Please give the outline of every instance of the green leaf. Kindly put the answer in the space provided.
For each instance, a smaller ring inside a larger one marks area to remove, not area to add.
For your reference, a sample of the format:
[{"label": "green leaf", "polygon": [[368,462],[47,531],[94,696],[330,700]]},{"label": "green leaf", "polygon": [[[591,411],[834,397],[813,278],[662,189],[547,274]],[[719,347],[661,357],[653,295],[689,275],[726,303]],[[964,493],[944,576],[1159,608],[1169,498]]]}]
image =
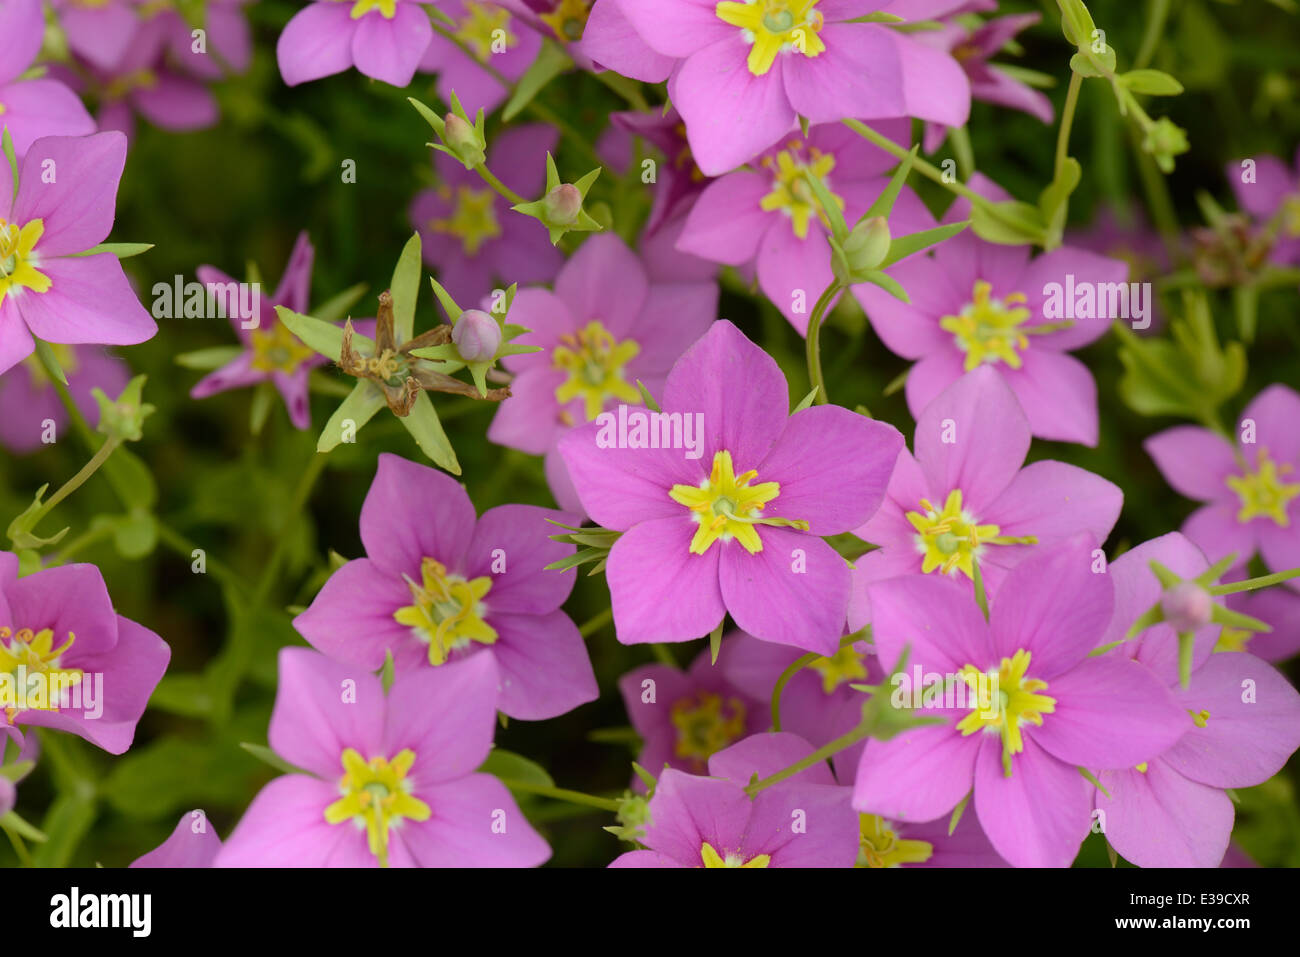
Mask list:
[{"label": "green leaf", "polygon": [[[46,835],[15,812],[11,810],[5,814],[0,816],[0,827],[7,829],[27,840],[38,843],[44,843],[49,839]],[[25,762],[24,763],[32,766],[33,762]]]},{"label": "green leaf", "polygon": [[41,829],[49,836],[49,840],[42,844],[33,856],[33,863],[39,867],[68,867],[78,846],[95,821],[96,815],[96,804],[92,792],[78,790],[71,793],[60,795],[54,802],[43,820]]},{"label": "green leaf", "polygon": [[661,408],[652,395],[647,387],[638,379],[636,384],[645,405],[653,412],[662,412]]},{"label": "green leaf", "polygon": [[[305,345],[336,363],[339,359],[342,351],[343,327],[314,317],[297,313],[283,306],[276,306],[276,315]],[[354,347],[363,352],[373,352],[375,348],[373,340],[358,333],[353,334]]]},{"label": "green leaf", "polygon": [[1068,62],[1073,71],[1086,78],[1104,77],[1114,72],[1116,65],[1116,54],[1112,47],[1107,46],[1103,53],[1075,53]]},{"label": "green leaf", "polygon": [[720,649],[725,619],[725,614],[723,618],[718,624],[710,635],[709,642],[711,660],[711,664],[716,665]]},{"label": "green leaf", "polygon": [[185,368],[201,371],[207,371],[215,369],[227,364],[242,355],[244,351],[240,346],[216,346],[180,354],[174,357],[174,361],[179,365]]},{"label": "green leaf", "polygon": [[508,122],[521,112],[537,95],[540,91],[556,77],[573,65],[573,61],[559,45],[546,39],[532,64],[516,84],[514,90],[503,111],[502,119]]},{"label": "green leaf", "polygon": [[6,125],[3,129],[1,138],[3,151],[11,171],[12,183],[11,206],[18,193],[19,183],[19,169],[11,136]]},{"label": "green leaf", "polygon": [[796,406],[791,412],[792,415],[798,412],[805,410],[811,406],[820,390],[816,385]]},{"label": "green leaf", "polygon": [[255,436],[260,435],[264,427],[276,395],[276,387],[269,381],[262,381],[255,387],[250,405],[250,434]]},{"label": "green leaf", "polygon": [[839,203],[818,175],[810,169],[805,169],[803,173],[806,181],[813,192],[821,208],[829,220],[833,237],[842,241],[848,236],[848,229]]},{"label": "green leaf", "polygon": [[400,344],[414,337],[414,320],[421,269],[421,239],[418,231],[412,235],[403,248],[393,274],[390,288],[392,299],[396,339]]},{"label": "green leaf", "polygon": [[909,175],[919,148],[919,144],[913,146],[907,158],[901,161],[884,191],[876,198],[863,216],[863,220],[877,216],[888,218],[891,212],[903,185]]},{"label": "green leaf", "polygon": [[1119,75],[1118,80],[1134,93],[1163,96],[1180,95],[1184,90],[1182,84],[1172,76],[1159,70],[1149,69],[1137,69]]},{"label": "green leaf", "polygon": [[66,375],[60,364],[54,351],[48,343],[41,339],[35,337],[35,353],[42,366],[49,377],[63,385],[67,385]]},{"label": "green leaf", "polygon": [[154,248],[154,244],[148,243],[101,243],[85,251],[73,254],[73,257],[88,256],[106,252],[115,255],[119,260],[140,255]]},{"label": "green leaf", "polygon": [[295,774],[310,774],[282,758],[278,754],[268,747],[248,742],[240,742],[241,748],[264,763],[284,773]]},{"label": "green leaf", "polygon": [[544,768],[527,758],[505,749],[494,747],[482,765],[478,768],[478,772],[491,774],[499,778],[549,788],[555,787],[555,782]]},{"label": "green leaf", "polygon": [[991,203],[987,205],[978,202],[972,203],[971,216],[971,227],[977,236],[990,242],[1011,245],[1021,245],[1028,244],[1043,245],[1046,238],[1046,226],[1038,207],[1027,203],[1012,200]]},{"label": "green leaf", "polygon": [[381,684],[386,695],[390,691],[395,678],[395,667],[394,660],[391,649],[387,649],[385,655],[385,659],[380,671]]},{"label": "green leaf", "polygon": [[158,538],[157,524],[152,514],[147,511],[136,510],[122,519],[114,531],[114,544],[117,551],[122,557],[131,560],[142,558],[151,553],[156,546]]},{"label": "green leaf", "polygon": [[945,225],[895,238],[890,245],[889,253],[880,264],[880,268],[885,268],[906,257],[955,236],[970,225],[970,220]]},{"label": "green leaf", "polygon": [[1057,0],[1062,14],[1062,26],[1066,39],[1075,46],[1080,46],[1090,41],[1093,32],[1096,28],[1092,16],[1083,0]]},{"label": "green leaf", "polygon": [[386,400],[382,393],[369,380],[358,380],[348,397],[337,407],[320,434],[317,444],[317,452],[322,453],[330,452],[342,442],[344,421],[351,419],[357,432],[379,411],[386,406]]},{"label": "green leaf", "polygon": [[339,293],[314,309],[312,314],[322,321],[332,323],[340,321],[349,315],[351,307],[357,303],[364,294],[368,287],[367,283],[358,283]]},{"label": "green leaf", "polygon": [[[450,320],[454,323],[459,319],[463,311],[450,294],[432,275],[430,281],[435,295]],[[427,350],[418,350],[417,354],[424,355]]]},{"label": "green leaf", "polygon": [[1066,157],[1062,166],[1061,172],[1040,194],[1039,207],[1044,220],[1053,231],[1063,228],[1065,217],[1068,211],[1068,200],[1080,183],[1082,175],[1082,167],[1078,160],[1072,157]]},{"label": "green leaf", "polygon": [[454,451],[444,431],[434,406],[427,392],[420,392],[410,413],[398,419],[415,440],[420,449],[438,466],[455,475],[461,474],[461,468]]},{"label": "green leaf", "polygon": [[893,277],[886,273],[877,270],[866,273],[863,278],[867,281],[879,286],[901,301],[910,304],[910,300],[904,288]]}]

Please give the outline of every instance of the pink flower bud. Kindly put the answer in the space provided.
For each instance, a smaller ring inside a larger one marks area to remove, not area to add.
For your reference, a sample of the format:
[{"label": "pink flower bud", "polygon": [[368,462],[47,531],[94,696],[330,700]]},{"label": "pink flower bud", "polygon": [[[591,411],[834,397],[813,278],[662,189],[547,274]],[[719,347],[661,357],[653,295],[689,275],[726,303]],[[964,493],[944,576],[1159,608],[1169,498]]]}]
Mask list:
[{"label": "pink flower bud", "polygon": [[485,159],[484,145],[479,137],[476,129],[460,117],[453,113],[448,113],[444,118],[445,127],[443,137],[446,144],[469,166],[481,164]]},{"label": "pink flower bud", "polygon": [[558,186],[547,193],[544,201],[545,207],[545,214],[547,222],[562,226],[572,224],[577,218],[582,209],[583,197],[575,185],[566,183]]},{"label": "pink flower bud", "polygon": [[14,808],[16,801],[16,785],[6,777],[0,776],[0,816],[5,815]]},{"label": "pink flower bud", "polygon": [[1183,582],[1164,592],[1161,601],[1161,606],[1167,623],[1178,633],[1193,632],[1210,623],[1213,606],[1212,596],[1202,587],[1192,582]]},{"label": "pink flower bud", "polygon": [[462,358],[468,362],[483,362],[490,361],[494,358],[502,340],[502,328],[495,319],[487,313],[479,310],[466,310],[461,314],[452,331],[452,338]]}]

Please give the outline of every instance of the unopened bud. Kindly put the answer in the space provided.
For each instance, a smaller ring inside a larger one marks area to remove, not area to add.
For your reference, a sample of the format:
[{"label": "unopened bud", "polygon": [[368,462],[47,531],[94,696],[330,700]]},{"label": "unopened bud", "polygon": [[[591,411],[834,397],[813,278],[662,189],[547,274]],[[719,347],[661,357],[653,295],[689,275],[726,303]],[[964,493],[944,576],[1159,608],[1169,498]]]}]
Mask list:
[{"label": "unopened bud", "polygon": [[1211,596],[1207,590],[1193,582],[1181,582],[1163,593],[1161,600],[1161,607],[1167,623],[1178,633],[1194,632],[1210,623],[1214,605]]},{"label": "unopened bud", "polygon": [[446,143],[468,167],[480,165],[485,161],[485,145],[474,126],[470,124],[454,113],[448,113],[444,118],[445,127],[443,136]]},{"label": "unopened bud", "polygon": [[486,312],[471,309],[463,312],[457,321],[452,332],[452,338],[461,357],[468,362],[487,362],[494,358],[502,340],[502,330],[500,324]]},{"label": "unopened bud", "polygon": [[888,222],[884,217],[875,216],[858,223],[851,231],[843,246],[845,256],[851,269],[856,273],[875,269],[882,263],[888,254],[892,240]]},{"label": "unopened bud", "polygon": [[575,185],[564,183],[550,190],[544,198],[544,213],[547,223],[563,226],[573,224],[582,210],[583,198],[581,193]]}]

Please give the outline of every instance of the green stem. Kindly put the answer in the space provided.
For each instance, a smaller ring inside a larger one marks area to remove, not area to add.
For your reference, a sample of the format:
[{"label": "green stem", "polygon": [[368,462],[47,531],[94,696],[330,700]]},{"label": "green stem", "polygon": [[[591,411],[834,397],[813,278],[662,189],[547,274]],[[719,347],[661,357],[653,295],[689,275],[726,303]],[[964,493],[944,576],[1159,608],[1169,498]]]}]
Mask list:
[{"label": "green stem", "polygon": [[796,674],[821,656],[816,653],[808,653],[799,657],[786,668],[778,679],[773,689],[771,701],[771,710],[773,731],[777,732],[781,731],[780,708],[781,698],[785,687]]},{"label": "green stem", "polygon": [[1212,595],[1218,596],[1259,589],[1283,582],[1300,576],[1300,568],[1296,568],[1285,571],[1273,573],[1268,575],[1236,582],[1225,583],[1212,586],[1207,589]]},{"label": "green stem", "polygon": [[811,385],[817,390],[814,400],[814,404],[825,404],[829,402],[821,363],[820,348],[820,331],[824,315],[830,304],[843,288],[838,279],[833,279],[818,299],[809,320],[806,337],[806,361]]},{"label": "green stem", "polygon": [[1134,69],[1142,69],[1148,66],[1154,54],[1165,24],[1169,10],[1169,0],[1152,0],[1140,47],[1134,63]]},{"label": "green stem", "polygon": [[474,168],[480,177],[499,194],[508,201],[515,205],[523,204],[527,201],[524,197],[509,188],[496,177],[485,164],[479,164]]},{"label": "green stem", "polygon": [[46,501],[29,520],[27,527],[32,530],[61,502],[83,485],[103,464],[120,444],[120,439],[110,436],[95,452],[87,463]]},{"label": "green stem", "polygon": [[605,609],[593,616],[579,628],[580,634],[584,639],[597,632],[612,620],[613,616],[612,607]]},{"label": "green stem", "polygon": [[501,782],[510,790],[533,794],[571,803],[600,809],[612,812],[618,812],[621,803],[615,799],[603,798],[577,791],[546,786],[518,780],[502,778]]},{"label": "green stem", "polygon": [[313,451],[312,459],[300,477],[298,484],[294,491],[285,520],[277,531],[277,537],[273,552],[253,593],[253,603],[260,606],[264,604],[273,586],[284,558],[288,540],[288,533],[299,514],[303,509],[314,485],[324,468],[327,456]]},{"label": "green stem", "polygon": [[849,748],[858,742],[868,737],[870,733],[868,722],[864,720],[852,730],[821,747],[794,764],[749,785],[745,789],[747,795],[752,799],[760,792],[828,759],[836,754]]},{"label": "green stem", "polygon": [[1069,85],[1059,127],[1054,166],[1054,175],[1057,180],[1061,179],[1068,154],[1068,145],[1083,78],[1081,74],[1072,71],[1071,79]]},{"label": "green stem", "polygon": [[958,169],[962,179],[967,181],[974,173],[976,168],[973,150],[968,128],[964,126],[951,128],[949,132],[949,139],[958,163]]}]

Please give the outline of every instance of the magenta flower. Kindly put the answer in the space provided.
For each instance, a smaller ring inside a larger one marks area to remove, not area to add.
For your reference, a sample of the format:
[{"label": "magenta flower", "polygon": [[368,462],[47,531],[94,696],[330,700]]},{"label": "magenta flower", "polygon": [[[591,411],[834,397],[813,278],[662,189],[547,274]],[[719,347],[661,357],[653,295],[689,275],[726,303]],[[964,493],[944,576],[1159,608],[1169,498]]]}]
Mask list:
[{"label": "magenta flower", "polygon": [[[1127,208],[1122,211],[1107,204],[1102,207],[1088,228],[1066,230],[1066,241],[1072,247],[1092,251],[1112,259],[1120,260],[1128,264],[1130,282],[1151,282],[1171,270],[1168,250],[1158,232],[1152,228],[1140,209]],[[1145,330],[1137,326],[1133,327],[1140,334],[1154,334],[1162,328],[1164,319],[1158,296],[1151,301],[1151,325]]]},{"label": "magenta flower", "polygon": [[[551,281],[564,261],[562,253],[548,242],[546,231],[528,218],[512,211],[509,202],[451,156],[435,151],[432,161],[440,186],[419,193],[411,204],[409,215],[412,225],[420,232],[424,259],[439,275],[440,281],[458,303],[477,303],[489,295],[499,280],[501,290],[511,283],[526,284]],[[504,184],[524,196],[540,194],[545,181],[545,153],[554,149],[558,135],[552,127],[538,124],[516,127],[495,138],[488,152],[488,165]]]},{"label": "magenta flower", "polygon": [[[776,363],[729,322],[721,319],[672,366],[659,403],[665,417],[656,420],[655,446],[600,419],[569,432],[558,446],[585,511],[597,524],[622,533],[610,552],[606,571],[618,639],[625,644],[688,640],[710,633],[729,611],[737,626],[756,637],[831,655],[844,628],[851,576],[843,559],[820,538],[856,528],[878,509],[903,439],[892,427],[833,405],[814,406],[789,416],[789,386]],[[670,432],[674,414],[680,417],[681,430],[662,443],[659,436]]]},{"label": "magenta flower", "polygon": [[[1159,623],[1106,655],[1103,660],[1126,656],[1144,664],[1167,685],[1184,714],[1182,736],[1167,750],[1140,765],[1102,772],[1099,779],[1106,792],[1097,791],[1095,801],[1108,842],[1127,860],[1144,867],[1217,867],[1227,851],[1234,818],[1233,803],[1221,789],[1254,786],[1274,776],[1300,744],[1300,697],[1280,673],[1253,655],[1231,652],[1213,654],[1220,629],[1212,624],[1196,631],[1190,687],[1179,687],[1177,641],[1168,623]],[[1111,624],[1098,644],[1103,646],[1123,639],[1131,624],[1161,597],[1162,589],[1148,563],[1154,559],[1181,577],[1194,578],[1209,567],[1204,555],[1182,535],[1172,533],[1138,546],[1112,562],[1109,573],[1115,583],[1116,604]]]},{"label": "magenta flower", "polygon": [[998,855],[972,813],[965,813],[950,835],[948,818],[920,823],[895,822],[872,814],[860,814],[860,849],[856,866],[870,868],[911,867],[940,868],[1004,868],[1010,866]]},{"label": "magenta flower", "polygon": [[123,58],[141,22],[135,11],[135,0],[102,0],[96,3],[86,3],[81,0],[52,0],[51,4],[57,14],[59,26],[63,29],[70,51],[97,69],[109,70]]},{"label": "magenta flower", "polygon": [[489,755],[495,723],[497,668],[491,656],[475,656],[442,669],[423,669],[399,676],[386,694],[378,677],[305,649],[285,648],[279,655],[280,678],[268,735],[273,751],[304,772],[281,776],[262,789],[218,853],[214,867],[528,867],[542,864],[551,850],[529,824],[506,787],[491,775],[474,772]]},{"label": "magenta flower", "polygon": [[[883,663],[895,666],[910,645],[907,667],[970,688],[970,697],[927,712],[948,722],[909,730],[888,741],[870,740],[863,753],[854,790],[854,808],[893,820],[920,822],[942,818],[973,789],[978,820],[998,853],[1013,866],[1069,866],[1090,827],[1090,788],[1079,770],[1125,769],[1160,755],[1184,733],[1186,718],[1162,680],[1140,663],[1116,657],[1089,657],[1112,618],[1115,591],[1108,575],[1093,573],[1093,542],[1082,536],[1021,562],[1007,574],[987,624],[966,589],[949,580],[930,576],[907,576],[871,585],[874,642]],[[995,676],[997,697],[988,689]]]},{"label": "magenta flower", "polygon": [[76,94],[57,79],[42,77],[24,80],[19,79],[33,64],[40,51],[44,34],[44,21],[40,0],[8,0],[0,9],[0,126],[9,131],[17,157],[21,160],[34,141],[44,136],[81,136],[95,132],[95,123]]},{"label": "magenta flower", "polygon": [[[715,666],[707,648],[696,657],[687,671],[660,664],[645,665],[625,674],[618,682],[627,713],[644,744],[636,762],[655,775],[667,766],[693,774],[708,774],[708,761],[713,755],[748,736],[767,729],[771,725],[766,698],[770,694],[771,684],[754,697],[739,690],[725,678],[725,662],[731,653],[729,641],[724,643]],[[638,776],[633,783],[639,791],[645,788]]]},{"label": "magenta flower", "polygon": [[[257,327],[250,329],[244,327],[250,317],[238,315],[236,310],[227,307],[228,317],[244,348],[243,352],[229,363],[202,378],[191,390],[191,398],[202,399],[224,391],[252,386],[265,381],[272,382],[280,394],[294,426],[302,431],[310,427],[309,380],[310,371],[328,361],[298,339],[277,317],[275,306],[283,306],[297,313],[306,313],[308,308],[314,252],[306,231],[299,234],[278,287],[269,299],[258,298]],[[196,271],[199,281],[208,287],[236,288],[238,282],[216,268],[204,265]]]},{"label": "magenta flower", "polygon": [[[1098,439],[1097,388],[1087,366],[1065,352],[1088,344],[1105,333],[1118,310],[1110,308],[1122,288],[1128,303],[1127,264],[1065,245],[1031,260],[1029,247],[1000,245],[982,241],[967,230],[937,246],[932,254],[912,256],[887,270],[908,292],[911,304],[901,302],[879,287],[865,283],[853,289],[877,334],[893,353],[917,361],[907,376],[906,397],[913,416],[917,418],[932,399],[963,374],[982,364],[992,364],[1015,393],[1036,437],[1095,446]],[[971,185],[997,201],[1011,198],[977,176]],[[944,221],[967,217],[969,201],[957,201]]]},{"label": "magenta flower", "polygon": [[[55,439],[61,435],[68,419],[68,414],[42,365],[35,356],[28,356],[23,363],[0,375],[0,444],[16,454],[27,454],[43,447],[42,435],[47,434],[46,423],[53,422]],[[99,388],[108,396],[119,396],[130,378],[130,371],[125,362],[102,349],[90,346],[52,346],[61,368],[67,376],[69,391],[77,407],[92,425],[98,421],[99,407],[92,394],[93,388]]]},{"label": "magenta flower", "polygon": [[511,306],[509,320],[531,329],[516,342],[541,347],[540,352],[507,357],[503,362],[514,375],[510,396],[500,404],[487,434],[491,441],[533,454],[545,454],[547,477],[560,507],[578,514],[582,507],[554,445],[562,435],[620,404],[641,405],[640,380],[654,395],[660,392],[673,362],[708,330],[716,315],[719,287],[712,281],[650,282],[644,264],[613,234],[590,237],[560,270],[552,292],[539,287],[520,290]]},{"label": "magenta flower", "polygon": [[[90,564],[72,564],[53,567],[18,578],[18,558],[10,552],[0,552],[0,675],[25,673],[28,683],[21,699],[0,701],[0,726],[40,726],[73,733],[115,755],[130,748],[137,723],[168,664],[171,649],[155,633],[115,613],[99,570]],[[2,686],[15,694],[24,691],[15,681]]]},{"label": "magenta flower", "polygon": [[1253,182],[1243,182],[1245,160],[1227,163],[1225,175],[1241,209],[1262,223],[1269,223],[1277,226],[1276,240],[1269,254],[1270,261],[1279,265],[1300,265],[1300,148],[1297,149],[1292,167],[1288,168],[1284,161],[1270,155],[1254,156]]},{"label": "magenta flower", "polygon": [[368,557],[351,561],[334,573],[308,609],[294,620],[295,627],[318,650],[357,669],[378,670],[391,650],[398,675],[466,657],[490,657],[500,665],[500,689],[491,696],[497,707],[512,717],[527,720],[555,717],[599,696],[584,641],[570,618],[560,608],[573,586],[575,573],[547,571],[543,567],[573,553],[573,546],[549,540],[556,528],[548,519],[566,520],[562,513],[531,506],[506,504],[489,510],[477,519],[468,495],[454,479],[436,470],[386,453],[380,455],[377,473],[361,511],[360,534]]},{"label": "magenta flower", "polygon": [[[805,333],[814,302],[832,279],[829,223],[821,206],[806,184],[805,171],[814,171],[840,201],[845,219],[852,223],[862,216],[889,182],[886,174],[898,161],[842,125],[815,127],[806,140],[793,133],[755,159],[748,167],[726,174],[708,185],[693,206],[677,246],[685,252],[727,264],[755,268],[761,289],[801,333]],[[934,227],[936,222],[916,195],[905,186],[890,217],[891,232],[898,236]],[[880,124],[881,132],[900,142],[907,142],[908,128],[905,120]]]},{"label": "magenta flower", "polygon": [[[208,0],[198,9],[202,20],[191,24],[178,10],[166,8],[146,13],[143,26],[132,42],[133,47],[153,45],[159,59],[164,57],[183,73],[210,81],[220,79],[231,73],[238,74],[247,71],[252,55],[252,37],[242,9],[250,0]],[[196,26],[204,29],[204,50],[196,51],[193,32]]]},{"label": "magenta flower", "polygon": [[1237,593],[1227,596],[1225,602],[1228,608],[1263,621],[1272,627],[1272,632],[1256,633],[1225,627],[1219,638],[1216,651],[1243,651],[1267,661],[1278,662],[1289,659],[1300,651],[1300,593],[1291,588],[1277,586],[1250,592]]},{"label": "magenta flower", "polygon": [[670,64],[670,75],[646,72],[650,65],[616,22],[597,18],[588,23],[583,46],[603,66],[656,82],[668,79],[670,99],[683,116],[693,151],[703,172],[718,176],[750,159],[795,128],[796,114],[815,124],[837,122],[847,117],[871,119],[911,116],[959,126],[967,121],[971,90],[965,74],[954,59],[884,25],[845,22],[883,9],[909,19],[927,0],[776,0],[762,3],[662,0],[650,5],[630,0],[602,0],[620,8],[623,17],[644,44]]},{"label": "magenta flower", "polygon": [[208,822],[205,812],[201,810],[193,810],[183,815],[173,832],[163,844],[132,862],[129,868],[211,868],[223,843]]},{"label": "magenta flower", "polygon": [[309,4],[291,19],[279,37],[276,50],[281,74],[286,84],[292,86],[341,72],[355,66],[362,74],[398,87],[408,87],[434,34],[423,5],[431,0],[355,0],[351,2],[322,1]]},{"label": "magenta flower", "polygon": [[[1152,436],[1143,444],[1168,483],[1183,496],[1206,503],[1185,521],[1181,531],[1214,562],[1235,552],[1238,560],[1235,567],[1240,568],[1258,551],[1271,571],[1282,571],[1300,566],[1300,428],[1300,395],[1288,387],[1277,383],[1260,392],[1245,409],[1238,422],[1235,444],[1204,428],[1180,425]],[[1294,578],[1286,584],[1300,589]]]},{"label": "magenta flower", "polygon": [[508,9],[493,3],[476,0],[447,0],[439,7],[456,22],[455,35],[474,55],[469,55],[461,47],[439,34],[434,34],[419,64],[419,71],[438,74],[437,92],[440,99],[449,102],[453,90],[471,117],[481,108],[489,114],[504,101],[510,92],[486,67],[490,67],[508,80],[518,81],[534,61],[541,46],[541,36],[513,17]]},{"label": "magenta flower", "polygon": [[136,298],[116,256],[107,252],[79,256],[107,238],[113,222],[117,187],[125,161],[126,139],[118,132],[107,132],[85,137],[45,137],[34,142],[22,163],[18,191],[12,202],[0,198],[0,263],[6,263],[6,272],[0,276],[0,372],[6,371],[34,351],[33,335],[57,344],[137,344],[153,336],[158,327]]},{"label": "magenta flower", "polygon": [[[712,180],[699,170],[690,151],[681,117],[674,108],[669,107],[666,112],[655,111],[651,113],[628,111],[610,114],[609,133],[624,132],[628,146],[632,136],[640,137],[661,152],[663,161],[657,164],[652,207],[642,235],[647,236],[663,228],[667,222],[688,212],[700,194]],[[619,156],[614,164],[626,170],[632,158],[629,151],[627,157]]]},{"label": "magenta flower", "polygon": [[[1037,12],[989,19],[974,30],[958,22],[946,22],[941,29],[919,31],[914,35],[917,41],[947,53],[955,59],[968,77],[973,99],[1025,112],[1046,124],[1052,124],[1054,114],[1051,102],[1047,96],[1002,71],[988,61],[1021,31],[1039,22],[1041,16]],[[923,150],[928,153],[936,151],[942,144],[946,134],[946,127],[938,122],[926,125]]]},{"label": "magenta flower", "polygon": [[102,130],[119,130],[129,138],[134,136],[137,114],[158,128],[174,132],[186,132],[208,128],[218,123],[219,109],[215,96],[202,81],[178,71],[168,64],[156,45],[132,43],[123,59],[109,71],[89,70],[89,89],[99,100],[97,120]]},{"label": "magenta flower", "polygon": [[793,734],[756,734],[714,755],[709,761],[709,777],[696,777],[674,769],[664,770],[649,804],[650,821],[640,842],[646,848],[622,854],[609,865],[616,868],[703,867],[852,867],[858,851],[858,819],[849,806],[849,789],[837,786],[828,767],[822,762],[761,791],[751,801],[744,788],[754,774],[763,779],[809,755],[812,746]]},{"label": "magenta flower", "polygon": [[892,476],[884,504],[870,521],[854,531],[857,536],[880,547],[856,560],[848,626],[856,631],[872,620],[867,594],[869,584],[901,575],[934,573],[959,579],[970,595],[977,562],[988,594],[996,596],[1008,571],[1025,558],[1056,547],[1082,531],[1102,543],[1110,533],[1122,509],[1123,491],[1109,481],[1070,464],[1045,459],[1021,468],[1031,443],[1030,424],[1010,388],[994,369],[984,366],[963,375],[926,406],[918,421],[914,439],[915,458],[904,449]]},{"label": "magenta flower", "polygon": [[[818,747],[854,729],[861,719],[864,694],[852,688],[852,684],[878,684],[885,676],[867,642],[857,642],[829,656],[816,659],[789,679],[783,690],[780,707],[781,727]],[[724,641],[717,665],[726,681],[763,704],[765,716],[777,680],[802,654],[799,649],[757,640],[743,632],[735,632]],[[841,781],[851,778],[863,746],[859,743],[833,756],[834,766]]]}]

